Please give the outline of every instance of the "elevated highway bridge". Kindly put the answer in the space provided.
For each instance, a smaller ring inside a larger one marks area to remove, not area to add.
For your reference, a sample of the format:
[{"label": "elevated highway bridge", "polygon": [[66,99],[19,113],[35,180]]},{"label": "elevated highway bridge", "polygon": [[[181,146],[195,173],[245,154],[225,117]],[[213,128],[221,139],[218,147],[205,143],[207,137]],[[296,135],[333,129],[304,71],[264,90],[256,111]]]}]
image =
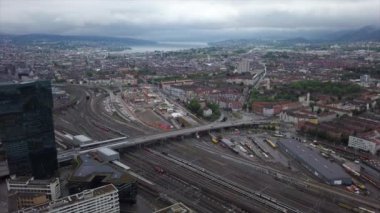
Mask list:
[{"label": "elevated highway bridge", "polygon": [[108,140],[102,141],[98,141],[88,144],[83,145],[78,148],[63,151],[58,153],[58,161],[61,162],[66,161],[72,159],[76,155],[85,153],[93,151],[101,147],[106,147],[114,149],[119,149],[142,145],[149,144],[169,139],[183,136],[187,136],[198,133],[227,128],[234,128],[248,126],[252,126],[264,124],[268,123],[271,121],[265,120],[244,119],[244,120],[233,121],[219,122],[212,123],[201,126],[189,128],[173,131],[167,132],[151,135],[134,138],[128,138],[124,137]]}]

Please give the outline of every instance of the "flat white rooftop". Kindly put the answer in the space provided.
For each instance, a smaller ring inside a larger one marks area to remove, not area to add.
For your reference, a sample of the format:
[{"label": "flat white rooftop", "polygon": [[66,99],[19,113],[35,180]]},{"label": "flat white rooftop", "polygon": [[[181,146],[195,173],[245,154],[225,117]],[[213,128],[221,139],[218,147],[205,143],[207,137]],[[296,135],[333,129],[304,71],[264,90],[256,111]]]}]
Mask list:
[{"label": "flat white rooftop", "polygon": [[105,147],[101,147],[97,149],[98,152],[107,156],[109,156],[118,155],[119,153],[109,148]]}]

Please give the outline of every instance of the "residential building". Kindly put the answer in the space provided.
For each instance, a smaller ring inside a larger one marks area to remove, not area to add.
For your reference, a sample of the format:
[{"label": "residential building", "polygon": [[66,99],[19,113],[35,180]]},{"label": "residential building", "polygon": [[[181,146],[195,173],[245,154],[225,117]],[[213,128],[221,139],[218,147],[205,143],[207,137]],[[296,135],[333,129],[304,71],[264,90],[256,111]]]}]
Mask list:
[{"label": "residential building", "polygon": [[353,115],[352,111],[345,109],[340,108],[342,107],[338,108],[333,106],[327,105],[317,104],[314,106],[314,110],[316,111],[319,110],[324,111],[328,111],[333,112],[340,116],[346,115],[351,116]]},{"label": "residential building", "polygon": [[176,86],[193,85],[194,83],[194,81],[192,80],[187,79],[183,80],[179,80],[167,81],[163,81],[160,83],[161,87],[161,88],[165,88],[167,86]]},{"label": "residential building", "polygon": [[307,114],[300,113],[297,111],[284,111],[279,114],[279,118],[283,121],[288,123],[292,123],[296,125],[297,125],[302,122],[307,122],[315,124],[318,124],[318,120],[316,116]]},{"label": "residential building", "polygon": [[360,78],[360,82],[362,86],[368,87],[371,80],[370,75],[366,74],[365,75],[361,75]]},{"label": "residential building", "polygon": [[237,73],[241,73],[250,72],[250,60],[246,59],[243,59],[243,60],[239,62],[237,69]]},{"label": "residential building", "polygon": [[321,122],[326,122],[331,121],[336,118],[336,114],[332,112],[324,112],[318,113],[303,109],[301,110],[290,110],[284,111],[279,114],[280,119],[285,122],[292,123],[296,125],[303,122],[307,122],[315,124],[317,124]]},{"label": "residential building", "polygon": [[117,188],[111,184],[109,184],[97,188],[85,190],[82,192],[62,198],[58,200],[49,202],[44,204],[32,207],[18,211],[18,213],[33,213],[37,212],[44,213],[42,212],[57,213],[85,212],[98,213],[119,213],[120,211],[118,192]]},{"label": "residential building", "polygon": [[0,83],[0,139],[4,145],[7,156],[8,164],[10,175],[27,176],[33,176],[38,179],[48,178],[53,176],[58,166],[52,114],[53,102],[51,85],[49,81],[31,81],[33,82],[11,83]]},{"label": "residential building", "polygon": [[348,146],[354,148],[370,152],[372,154],[376,154],[380,149],[380,133],[376,130],[371,131],[366,133],[360,134],[357,136],[349,136]]},{"label": "residential building", "polygon": [[282,112],[283,111],[297,109],[301,108],[302,106],[303,105],[298,102],[281,101],[277,102],[260,102],[256,101],[252,103],[252,110],[254,113],[266,116],[273,116],[278,114]]},{"label": "residential building", "polygon": [[164,87],[163,88],[163,92],[173,98],[178,99],[182,101],[185,101],[187,99],[186,95],[186,91],[183,89],[176,87],[168,85]]}]

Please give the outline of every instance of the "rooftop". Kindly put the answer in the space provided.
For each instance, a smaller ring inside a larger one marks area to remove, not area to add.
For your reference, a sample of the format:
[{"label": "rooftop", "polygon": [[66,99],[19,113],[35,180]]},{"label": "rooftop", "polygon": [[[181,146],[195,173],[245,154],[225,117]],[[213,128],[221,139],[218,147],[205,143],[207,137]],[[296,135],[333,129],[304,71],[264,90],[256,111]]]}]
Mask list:
[{"label": "rooftop", "polygon": [[194,211],[189,208],[182,203],[176,203],[172,205],[156,211],[153,213],[176,213],[174,212],[183,213],[193,213]]},{"label": "rooftop", "polygon": [[114,155],[118,155],[118,152],[115,151],[109,148],[105,147],[100,147],[102,148],[98,148],[97,151],[105,155],[109,156]]},{"label": "rooftop", "polygon": [[74,136],[74,138],[75,139],[82,142],[87,142],[91,141],[91,138],[88,137],[84,135],[78,135]]},{"label": "rooftop", "polygon": [[319,153],[295,140],[283,140],[277,145],[282,146],[288,150],[288,151],[297,156],[303,161],[307,163],[311,167],[327,179],[334,180],[345,178],[351,178],[339,165],[328,160],[322,157]]},{"label": "rooftop", "polygon": [[378,130],[374,130],[372,131],[368,131],[370,132],[363,133],[357,136],[359,137],[375,143],[379,145],[380,145],[380,134]]},{"label": "rooftop", "polygon": [[93,197],[97,197],[105,194],[118,191],[114,185],[110,184],[103,186],[93,189],[86,190],[80,193],[61,198],[61,199],[33,207],[21,210],[20,212],[26,213],[31,212],[48,212],[53,209],[55,208],[59,208],[64,206],[73,204],[73,203],[93,198]]},{"label": "rooftop", "polygon": [[54,178],[42,180],[38,179],[39,180],[32,178],[34,177],[19,176],[18,177],[7,179],[7,181],[11,184],[23,184],[30,185],[28,184],[35,185],[48,185],[57,181],[58,181],[58,178]]},{"label": "rooftop", "polygon": [[79,164],[71,176],[69,181],[89,182],[97,176],[106,176],[102,180],[102,182],[111,183],[118,185],[118,184],[125,183],[129,181],[134,181],[134,179],[120,168],[108,162],[104,162],[99,159],[99,155],[91,155],[90,153],[86,153],[78,156]]}]

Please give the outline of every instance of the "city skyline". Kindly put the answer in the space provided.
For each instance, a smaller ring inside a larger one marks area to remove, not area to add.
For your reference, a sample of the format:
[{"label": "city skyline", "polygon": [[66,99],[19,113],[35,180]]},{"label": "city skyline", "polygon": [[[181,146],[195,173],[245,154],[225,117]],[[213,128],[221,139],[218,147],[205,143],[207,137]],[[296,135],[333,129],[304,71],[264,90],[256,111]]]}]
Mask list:
[{"label": "city skyline", "polygon": [[89,35],[127,37],[163,41],[212,41],[230,39],[286,35],[290,36],[319,34],[323,32],[332,32],[340,30],[356,29],[368,25],[378,25],[380,18],[379,10],[380,6],[380,1],[376,0],[355,1],[351,0],[341,1],[321,1],[311,0],[305,1],[295,0],[284,2],[276,0],[266,1],[188,1],[184,2],[172,0],[158,1],[89,1],[85,0],[81,1],[21,1],[0,0],[0,33],[20,34],[37,33],[68,35]]}]

